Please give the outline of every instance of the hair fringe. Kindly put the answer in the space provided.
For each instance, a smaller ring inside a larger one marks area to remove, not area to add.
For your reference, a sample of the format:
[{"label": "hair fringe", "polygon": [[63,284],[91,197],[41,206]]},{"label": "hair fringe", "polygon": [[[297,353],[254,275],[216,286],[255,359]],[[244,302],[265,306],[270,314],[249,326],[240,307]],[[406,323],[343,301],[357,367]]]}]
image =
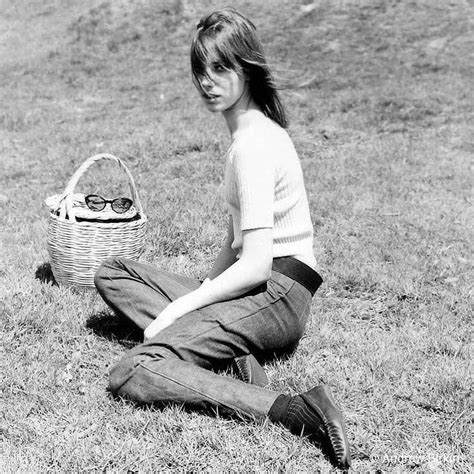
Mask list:
[{"label": "hair fringe", "polygon": [[202,78],[206,73],[206,65],[215,60],[220,61],[224,67],[243,72],[248,79],[250,93],[252,98],[262,110],[264,114],[284,128],[288,128],[288,120],[285,108],[282,102],[278,91],[287,88],[276,81],[265,58],[262,45],[257,35],[255,25],[247,18],[230,6],[221,10],[215,11],[201,18],[191,44],[191,65],[194,81],[199,88]]}]

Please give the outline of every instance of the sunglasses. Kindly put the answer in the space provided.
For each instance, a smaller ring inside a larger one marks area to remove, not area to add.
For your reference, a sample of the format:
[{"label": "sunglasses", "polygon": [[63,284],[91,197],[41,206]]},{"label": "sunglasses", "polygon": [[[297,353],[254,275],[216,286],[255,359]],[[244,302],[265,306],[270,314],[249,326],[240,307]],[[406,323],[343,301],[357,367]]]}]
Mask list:
[{"label": "sunglasses", "polygon": [[122,197],[111,200],[106,199],[101,196],[92,194],[85,197],[85,202],[89,209],[96,212],[102,211],[105,207],[107,203],[110,203],[112,210],[117,213],[120,214],[127,212],[129,210],[133,203],[132,199]]}]

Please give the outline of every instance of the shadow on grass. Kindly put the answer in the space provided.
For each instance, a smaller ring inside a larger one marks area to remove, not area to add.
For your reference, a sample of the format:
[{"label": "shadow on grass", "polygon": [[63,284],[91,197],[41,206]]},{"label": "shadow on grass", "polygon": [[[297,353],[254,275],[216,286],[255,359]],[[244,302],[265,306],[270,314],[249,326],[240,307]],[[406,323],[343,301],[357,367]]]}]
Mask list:
[{"label": "shadow on grass", "polygon": [[35,272],[35,278],[39,280],[40,280],[41,283],[46,283],[50,284],[54,286],[59,286],[55,279],[49,262],[46,262],[38,266]]},{"label": "shadow on grass", "polygon": [[90,329],[98,336],[114,342],[117,342],[126,347],[129,348],[133,347],[139,343],[143,342],[143,332],[133,324],[126,319],[109,311],[103,311],[96,314],[91,315],[86,322],[86,328]]}]

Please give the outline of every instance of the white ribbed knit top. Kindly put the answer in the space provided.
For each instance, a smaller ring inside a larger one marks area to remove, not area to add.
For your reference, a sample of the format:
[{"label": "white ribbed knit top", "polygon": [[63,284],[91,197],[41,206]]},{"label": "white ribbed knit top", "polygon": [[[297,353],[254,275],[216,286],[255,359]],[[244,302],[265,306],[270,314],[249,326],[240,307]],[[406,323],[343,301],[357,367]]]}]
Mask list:
[{"label": "white ribbed knit top", "polygon": [[316,263],[313,251],[313,230],[300,162],[291,139],[285,130],[263,115],[256,123],[236,135],[228,152],[225,177],[225,196],[233,222],[234,240],[232,247],[240,258],[242,247],[242,231],[259,228],[273,228],[273,257],[292,256],[315,269]]}]

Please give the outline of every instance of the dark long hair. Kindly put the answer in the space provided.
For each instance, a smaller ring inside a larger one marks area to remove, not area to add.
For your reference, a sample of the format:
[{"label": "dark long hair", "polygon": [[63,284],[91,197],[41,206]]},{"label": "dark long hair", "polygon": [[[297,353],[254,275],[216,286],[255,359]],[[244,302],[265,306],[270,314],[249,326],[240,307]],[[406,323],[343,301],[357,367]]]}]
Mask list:
[{"label": "dark long hair", "polygon": [[250,96],[261,109],[264,114],[284,128],[288,127],[288,122],[286,113],[277,91],[277,86],[265,58],[262,45],[257,36],[255,25],[248,19],[233,8],[228,7],[203,16],[198,24],[191,46],[191,65],[194,82],[200,87],[202,78],[206,75],[206,66],[216,62],[226,69],[231,69],[240,74],[244,74],[248,81]]}]

